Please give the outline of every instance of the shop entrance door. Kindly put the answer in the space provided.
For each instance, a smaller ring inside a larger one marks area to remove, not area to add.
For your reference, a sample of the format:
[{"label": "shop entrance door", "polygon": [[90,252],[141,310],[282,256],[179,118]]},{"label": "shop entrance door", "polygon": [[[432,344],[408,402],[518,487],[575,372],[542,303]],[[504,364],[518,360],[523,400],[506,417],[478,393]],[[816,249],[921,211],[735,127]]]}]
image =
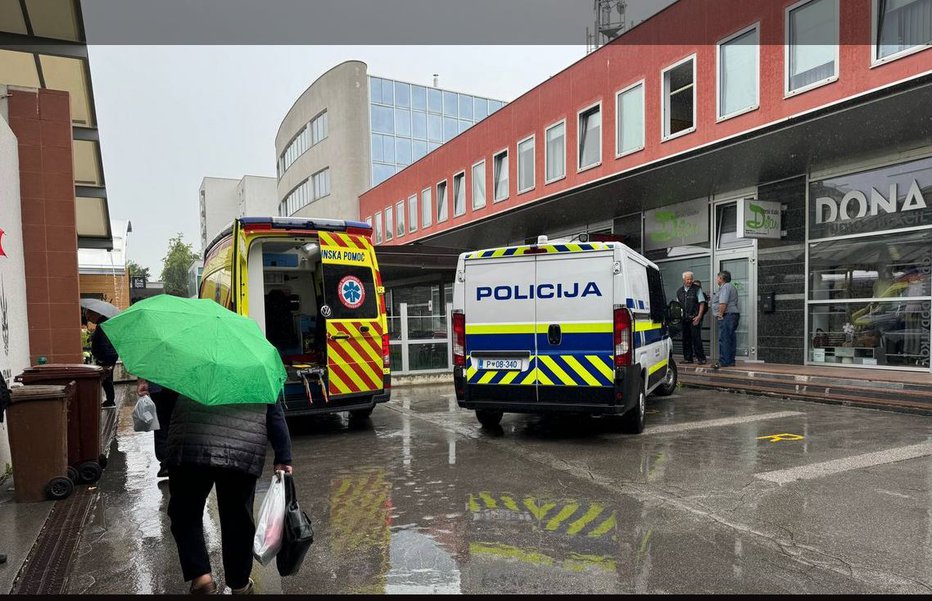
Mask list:
[{"label": "shop entrance door", "polygon": [[[756,335],[757,331],[756,318],[757,313],[756,302],[756,259],[748,252],[719,258],[717,273],[727,270],[731,275],[731,282],[735,287],[738,293],[738,305],[740,313],[740,318],[736,336],[736,358],[740,360],[757,360],[757,354]],[[709,308],[713,315],[718,311],[718,306]],[[717,332],[714,342],[717,350],[718,337]],[[713,289],[718,290],[717,284]]]}]

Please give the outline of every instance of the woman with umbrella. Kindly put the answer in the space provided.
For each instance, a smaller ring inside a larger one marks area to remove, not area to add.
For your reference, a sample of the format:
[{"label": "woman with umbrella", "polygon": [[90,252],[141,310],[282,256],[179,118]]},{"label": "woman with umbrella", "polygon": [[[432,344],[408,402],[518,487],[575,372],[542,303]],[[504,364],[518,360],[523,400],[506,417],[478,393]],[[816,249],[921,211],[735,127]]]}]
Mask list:
[{"label": "woman with umbrella", "polygon": [[216,486],[222,541],[222,551],[225,579],[234,594],[252,593],[252,549],[255,530],[253,511],[256,483],[263,470],[268,442],[274,447],[274,470],[292,473],[291,443],[282,408],[278,400],[286,375],[278,353],[251,319],[236,314],[207,299],[189,299],[160,295],[137,303],[103,325],[130,372],[179,394],[171,419],[164,461],[168,468],[170,497],[168,511],[185,582],[191,581],[191,593],[215,593],[219,588],[213,577],[203,531],[203,513],[209,493]]},{"label": "woman with umbrella", "polygon": [[94,331],[90,338],[91,352],[95,360],[104,369],[103,378],[101,383],[105,394],[105,400],[102,406],[106,408],[115,408],[115,392],[113,380],[113,373],[115,365],[119,358],[118,354],[101,325],[109,319],[119,313],[119,309],[113,305],[105,301],[97,299],[81,299],[81,306],[84,307],[87,320],[96,326]]}]

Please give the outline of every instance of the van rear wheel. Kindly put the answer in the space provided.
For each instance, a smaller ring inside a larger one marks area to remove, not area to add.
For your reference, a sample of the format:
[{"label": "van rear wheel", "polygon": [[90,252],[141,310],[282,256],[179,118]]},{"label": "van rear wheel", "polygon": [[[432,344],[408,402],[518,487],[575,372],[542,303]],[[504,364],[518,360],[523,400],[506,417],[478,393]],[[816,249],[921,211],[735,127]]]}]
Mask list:
[{"label": "van rear wheel", "polygon": [[357,420],[362,420],[370,417],[375,407],[369,407],[371,408],[352,410],[350,412],[350,418]]},{"label": "van rear wheel", "polygon": [[669,360],[666,373],[663,381],[655,390],[657,395],[662,396],[668,396],[674,393],[678,382],[678,371],[674,360],[671,356]]},{"label": "van rear wheel", "polygon": [[478,420],[483,427],[490,428],[494,428],[499,426],[503,415],[503,411],[497,410],[476,410],[476,415]]},{"label": "van rear wheel", "polygon": [[623,430],[629,433],[638,434],[643,432],[645,423],[646,405],[646,389],[643,377],[640,380],[638,398],[635,406],[626,413],[621,418]]}]

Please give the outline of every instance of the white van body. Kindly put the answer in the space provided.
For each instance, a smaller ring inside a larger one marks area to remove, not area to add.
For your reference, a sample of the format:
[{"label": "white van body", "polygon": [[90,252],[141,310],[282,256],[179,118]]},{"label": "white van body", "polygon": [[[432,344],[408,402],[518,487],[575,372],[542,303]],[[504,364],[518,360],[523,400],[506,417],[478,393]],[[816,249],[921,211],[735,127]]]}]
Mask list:
[{"label": "white van body", "polygon": [[676,371],[666,316],[667,307],[658,266],[620,242],[585,242],[549,241],[542,237],[539,244],[481,250],[460,254],[454,286],[455,382],[459,406],[475,410],[483,425],[496,425],[504,412],[563,412],[624,415],[629,430],[639,432],[643,429],[645,397],[650,393],[671,394],[676,385]]}]

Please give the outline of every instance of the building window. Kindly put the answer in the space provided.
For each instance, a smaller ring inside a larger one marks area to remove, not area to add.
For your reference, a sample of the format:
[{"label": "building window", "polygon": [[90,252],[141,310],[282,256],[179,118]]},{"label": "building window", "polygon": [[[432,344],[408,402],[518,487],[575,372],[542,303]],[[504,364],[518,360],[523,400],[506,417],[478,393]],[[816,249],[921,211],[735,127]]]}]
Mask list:
[{"label": "building window", "polygon": [[410,84],[395,81],[394,84],[395,106],[399,107],[408,108],[410,107]]},{"label": "building window", "polygon": [[323,112],[312,120],[310,125],[311,127],[311,144],[312,146],[317,144],[328,137],[328,116],[326,111]]},{"label": "building window", "polygon": [[548,128],[545,133],[545,179],[547,183],[557,180],[565,176],[565,120]]},{"label": "building window", "polygon": [[465,214],[465,173],[462,172],[454,176],[453,180],[454,192],[454,216],[460,216]]},{"label": "building window", "polygon": [[525,192],[534,188],[535,176],[535,141],[534,136],[532,136],[518,143],[517,147],[518,159],[517,171],[518,185],[518,193]]},{"label": "building window", "polygon": [[394,230],[393,207],[388,205],[385,210],[385,237],[386,241],[392,240],[394,234]]},{"label": "building window", "polygon": [[493,157],[493,197],[495,202],[507,199],[509,192],[508,153],[507,149],[500,152]]},{"label": "building window", "polygon": [[472,206],[473,210],[483,208],[486,204],[486,164],[484,160],[472,166]]},{"label": "building window", "polygon": [[837,0],[807,0],[787,8],[786,85],[786,94],[789,95],[801,92],[837,79],[838,29],[838,7]]},{"label": "building window", "polygon": [[392,108],[375,105],[371,105],[371,131],[377,133],[394,134],[394,111]]},{"label": "building window", "polygon": [[312,176],[313,184],[313,201],[329,195],[331,190],[330,183],[330,171],[328,167]]},{"label": "building window", "polygon": [[621,156],[644,148],[644,82],[642,81],[618,92],[616,99],[616,155]]},{"label": "building window", "polygon": [[399,201],[396,205],[396,216],[397,222],[396,237],[401,237],[405,235],[405,214],[404,201]]},{"label": "building window", "polygon": [[427,90],[422,86],[413,85],[412,90],[412,108],[416,110],[423,111],[427,111]]},{"label": "building window", "polygon": [[417,204],[417,195],[413,195],[408,198],[408,211],[409,231],[413,232],[417,230],[418,215]]},{"label": "building window", "polygon": [[444,221],[448,218],[447,181],[442,181],[437,184],[437,219],[438,223]]},{"label": "building window", "polygon": [[718,45],[718,117],[723,118],[751,110],[758,107],[759,69],[758,65],[759,49],[759,27],[755,25],[750,28],[738,33]]},{"label": "building window", "polygon": [[579,147],[578,151],[578,168],[582,170],[597,165],[601,162],[601,103],[579,113],[578,122]]},{"label": "building window", "polygon": [[874,61],[882,61],[901,56],[928,47],[932,41],[932,0],[874,0],[874,36],[875,42]]},{"label": "building window", "polygon": [[383,228],[382,213],[378,211],[375,215],[375,238],[376,244],[381,244],[383,240]]},{"label": "building window", "polygon": [[662,73],[663,85],[663,138],[667,139],[677,135],[690,132],[695,129],[695,57],[690,57],[670,67]]},{"label": "building window", "polygon": [[421,227],[424,228],[429,227],[432,223],[432,213],[431,192],[430,188],[426,188],[421,193]]}]

